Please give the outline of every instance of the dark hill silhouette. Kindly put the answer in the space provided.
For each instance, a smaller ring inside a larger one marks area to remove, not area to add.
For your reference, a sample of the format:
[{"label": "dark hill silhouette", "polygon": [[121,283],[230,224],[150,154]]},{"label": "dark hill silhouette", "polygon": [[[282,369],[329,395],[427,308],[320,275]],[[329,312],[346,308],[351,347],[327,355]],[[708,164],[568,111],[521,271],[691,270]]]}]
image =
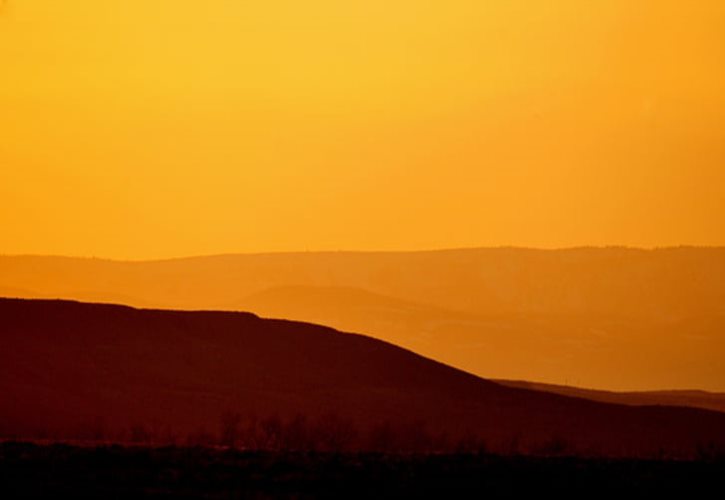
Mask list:
[{"label": "dark hill silhouette", "polygon": [[[557,317],[542,315],[516,315],[480,316],[397,299],[352,288],[291,286],[271,289],[252,295],[239,303],[239,308],[270,317],[289,317],[327,325],[346,331],[376,331],[381,339],[471,371],[484,362],[489,373],[506,373],[508,363],[525,365],[534,378],[551,376],[546,361],[564,353],[576,354],[568,363],[572,373],[592,372],[598,360],[589,356],[594,346],[605,353],[628,348],[638,339],[654,338],[657,334],[672,338],[679,332],[725,331],[725,318],[709,318],[718,324],[702,325],[701,321],[655,323],[620,319],[617,323],[618,335],[591,334],[591,330],[613,331],[610,318],[583,318],[572,315]],[[725,412],[725,394],[698,390],[672,390],[616,392],[526,381],[494,379],[496,383],[600,401],[631,405],[687,406]],[[683,379],[686,370],[706,370],[709,366],[697,366],[698,359],[692,359],[690,352],[673,352],[670,361],[677,363],[681,368],[672,375]],[[671,366],[651,361],[646,367],[650,376],[665,379]],[[506,342],[511,346],[505,356],[493,356],[492,350],[501,350]],[[620,365],[619,375],[622,379],[634,375]],[[655,343],[649,347],[650,353],[663,352]],[[530,331],[540,332],[541,339],[531,339]]]},{"label": "dark hill silhouette", "polygon": [[[8,437],[47,436],[64,437],[96,426],[107,436],[138,425],[150,426],[158,437],[216,429],[221,415],[231,411],[246,415],[277,416],[285,422],[300,414],[338,430],[344,421],[357,431],[357,446],[363,446],[361,437],[387,421],[388,429],[426,428],[430,436],[445,432],[450,439],[481,438],[495,450],[511,451],[515,445],[525,449],[613,455],[692,455],[703,445],[715,450],[725,445],[725,414],[689,408],[620,406],[525,389],[507,387],[474,376],[381,341],[310,324],[280,320],[266,320],[244,312],[141,310],[123,306],[42,300],[0,299],[0,393],[0,433]],[[417,440],[411,447],[424,446]]]},{"label": "dark hill silhouette", "polygon": [[[725,382],[725,366],[720,362],[725,353],[725,338],[719,333],[725,330],[725,315],[713,314],[679,320],[661,320],[602,315],[523,313],[477,314],[451,310],[349,288],[296,286],[273,288],[253,295],[239,302],[236,309],[252,311],[266,317],[283,317],[323,324],[345,331],[363,332],[486,378],[565,381],[605,387],[652,387],[663,388],[722,387]],[[618,360],[615,368],[611,359]]]},{"label": "dark hill silhouette", "polygon": [[60,298],[172,309],[250,310],[260,315],[315,322],[341,330],[363,332],[484,377],[536,381],[620,390],[699,389],[725,392],[725,342],[721,333],[725,327],[725,248],[673,248],[646,250],[613,247],[548,250],[505,248],[451,250],[423,252],[324,252],[230,255],[138,262],[32,256],[0,257],[0,294],[28,297]]}]

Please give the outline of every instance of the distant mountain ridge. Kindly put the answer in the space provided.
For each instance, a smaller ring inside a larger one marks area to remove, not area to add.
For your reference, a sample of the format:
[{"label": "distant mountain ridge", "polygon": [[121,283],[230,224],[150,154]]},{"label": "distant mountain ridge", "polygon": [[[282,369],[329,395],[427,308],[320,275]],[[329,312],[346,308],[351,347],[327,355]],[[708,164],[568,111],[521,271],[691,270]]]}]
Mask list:
[{"label": "distant mountain ridge", "polygon": [[527,380],[619,390],[698,389],[725,392],[725,248],[672,248],[648,250],[615,247],[544,250],[508,248],[472,249],[419,252],[322,252],[228,255],[141,262],[125,262],[57,257],[0,256],[0,294],[30,298],[63,298],[173,309],[249,310],[263,316],[301,320],[371,335],[487,378]]},{"label": "distant mountain ridge", "polygon": [[311,252],[225,255],[153,261],[125,261],[45,256],[0,256],[0,286],[15,287],[46,294],[65,294],[78,290],[93,290],[100,294],[109,292],[123,294],[136,300],[176,307],[217,308],[268,288],[280,286],[345,286],[446,308],[479,313],[590,313],[640,317],[674,318],[714,312],[725,312],[725,248],[700,248],[690,247],[647,250],[614,247],[547,250],[516,248],[492,248],[407,252]]},{"label": "distant mountain ridge", "polygon": [[555,385],[524,381],[498,380],[492,380],[505,386],[523,388],[542,391],[605,402],[638,406],[656,405],[665,406],[683,406],[701,408],[725,413],[725,393],[717,393],[695,390],[675,390],[619,392],[597,390],[568,386]]}]

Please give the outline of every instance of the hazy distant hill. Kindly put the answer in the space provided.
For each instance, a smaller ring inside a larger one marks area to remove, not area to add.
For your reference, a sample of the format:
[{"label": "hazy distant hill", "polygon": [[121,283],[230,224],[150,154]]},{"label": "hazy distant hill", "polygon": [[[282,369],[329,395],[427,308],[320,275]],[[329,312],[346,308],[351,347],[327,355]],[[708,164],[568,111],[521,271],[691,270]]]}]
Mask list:
[{"label": "hazy distant hill", "polygon": [[702,443],[725,446],[725,414],[689,408],[620,406],[500,385],[468,374],[374,339],[304,323],[261,319],[248,313],[141,310],[120,306],[57,301],[0,299],[0,392],[0,435],[15,437],[44,435],[63,437],[102,427],[104,437],[143,425],[156,429],[155,436],[170,436],[217,429],[221,416],[230,411],[262,417],[273,415],[286,422],[300,414],[314,421],[326,421],[325,430],[346,421],[356,432],[348,443],[363,445],[362,437],[383,423],[391,429],[423,428],[432,435],[447,434],[450,439],[476,436],[500,451],[513,444],[525,450],[548,449],[611,454],[692,454]]},{"label": "hazy distant hill", "polygon": [[570,396],[584,398],[598,401],[638,406],[645,405],[678,406],[684,406],[702,408],[716,411],[725,412],[725,393],[715,393],[704,391],[691,390],[663,391],[616,392],[596,390],[567,386],[538,383],[525,381],[495,380],[497,383],[511,387],[523,388],[550,392]]},{"label": "hazy distant hill", "polygon": [[639,317],[676,318],[725,310],[725,248],[685,248],[652,250],[617,248],[587,248],[556,250],[501,248],[449,250],[420,252],[316,252],[227,255],[155,261],[125,262],[57,257],[7,256],[0,258],[0,285],[18,287],[36,292],[68,294],[80,290],[122,294],[134,299],[186,307],[219,307],[271,287],[295,285],[318,286],[345,286],[453,309],[484,313],[514,312],[527,313],[599,313]]},{"label": "hazy distant hill", "polygon": [[675,248],[652,250],[617,248],[588,248],[557,250],[496,248],[422,252],[378,253],[337,252],[231,255],[144,262],[124,262],[56,257],[0,257],[0,288],[23,289],[22,297],[57,297],[163,308],[249,310],[265,316],[305,320],[372,335],[483,376],[623,390],[644,389],[692,389],[725,390],[725,268],[725,248]]}]

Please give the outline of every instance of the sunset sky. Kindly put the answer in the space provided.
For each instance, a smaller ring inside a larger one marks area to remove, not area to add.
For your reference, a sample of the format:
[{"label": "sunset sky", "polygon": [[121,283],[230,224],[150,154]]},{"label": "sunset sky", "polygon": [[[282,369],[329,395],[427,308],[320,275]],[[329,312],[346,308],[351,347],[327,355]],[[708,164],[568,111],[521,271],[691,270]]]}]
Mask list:
[{"label": "sunset sky", "polygon": [[725,245],[725,4],[722,0],[496,1],[468,0],[266,0],[6,0],[0,8],[0,253],[35,253],[139,259],[243,251],[412,249],[500,245],[547,247],[620,244],[640,246]]}]

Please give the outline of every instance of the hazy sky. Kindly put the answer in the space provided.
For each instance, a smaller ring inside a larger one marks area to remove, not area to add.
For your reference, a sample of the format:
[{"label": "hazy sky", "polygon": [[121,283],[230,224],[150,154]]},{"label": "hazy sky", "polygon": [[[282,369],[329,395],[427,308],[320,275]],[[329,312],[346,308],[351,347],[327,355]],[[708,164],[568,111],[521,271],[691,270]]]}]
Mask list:
[{"label": "hazy sky", "polygon": [[410,249],[488,245],[559,246],[618,244],[646,246],[725,243],[725,4],[722,0],[494,1],[470,0],[264,0],[8,0],[0,13],[0,253],[45,253],[140,258],[243,251],[343,249]]}]

